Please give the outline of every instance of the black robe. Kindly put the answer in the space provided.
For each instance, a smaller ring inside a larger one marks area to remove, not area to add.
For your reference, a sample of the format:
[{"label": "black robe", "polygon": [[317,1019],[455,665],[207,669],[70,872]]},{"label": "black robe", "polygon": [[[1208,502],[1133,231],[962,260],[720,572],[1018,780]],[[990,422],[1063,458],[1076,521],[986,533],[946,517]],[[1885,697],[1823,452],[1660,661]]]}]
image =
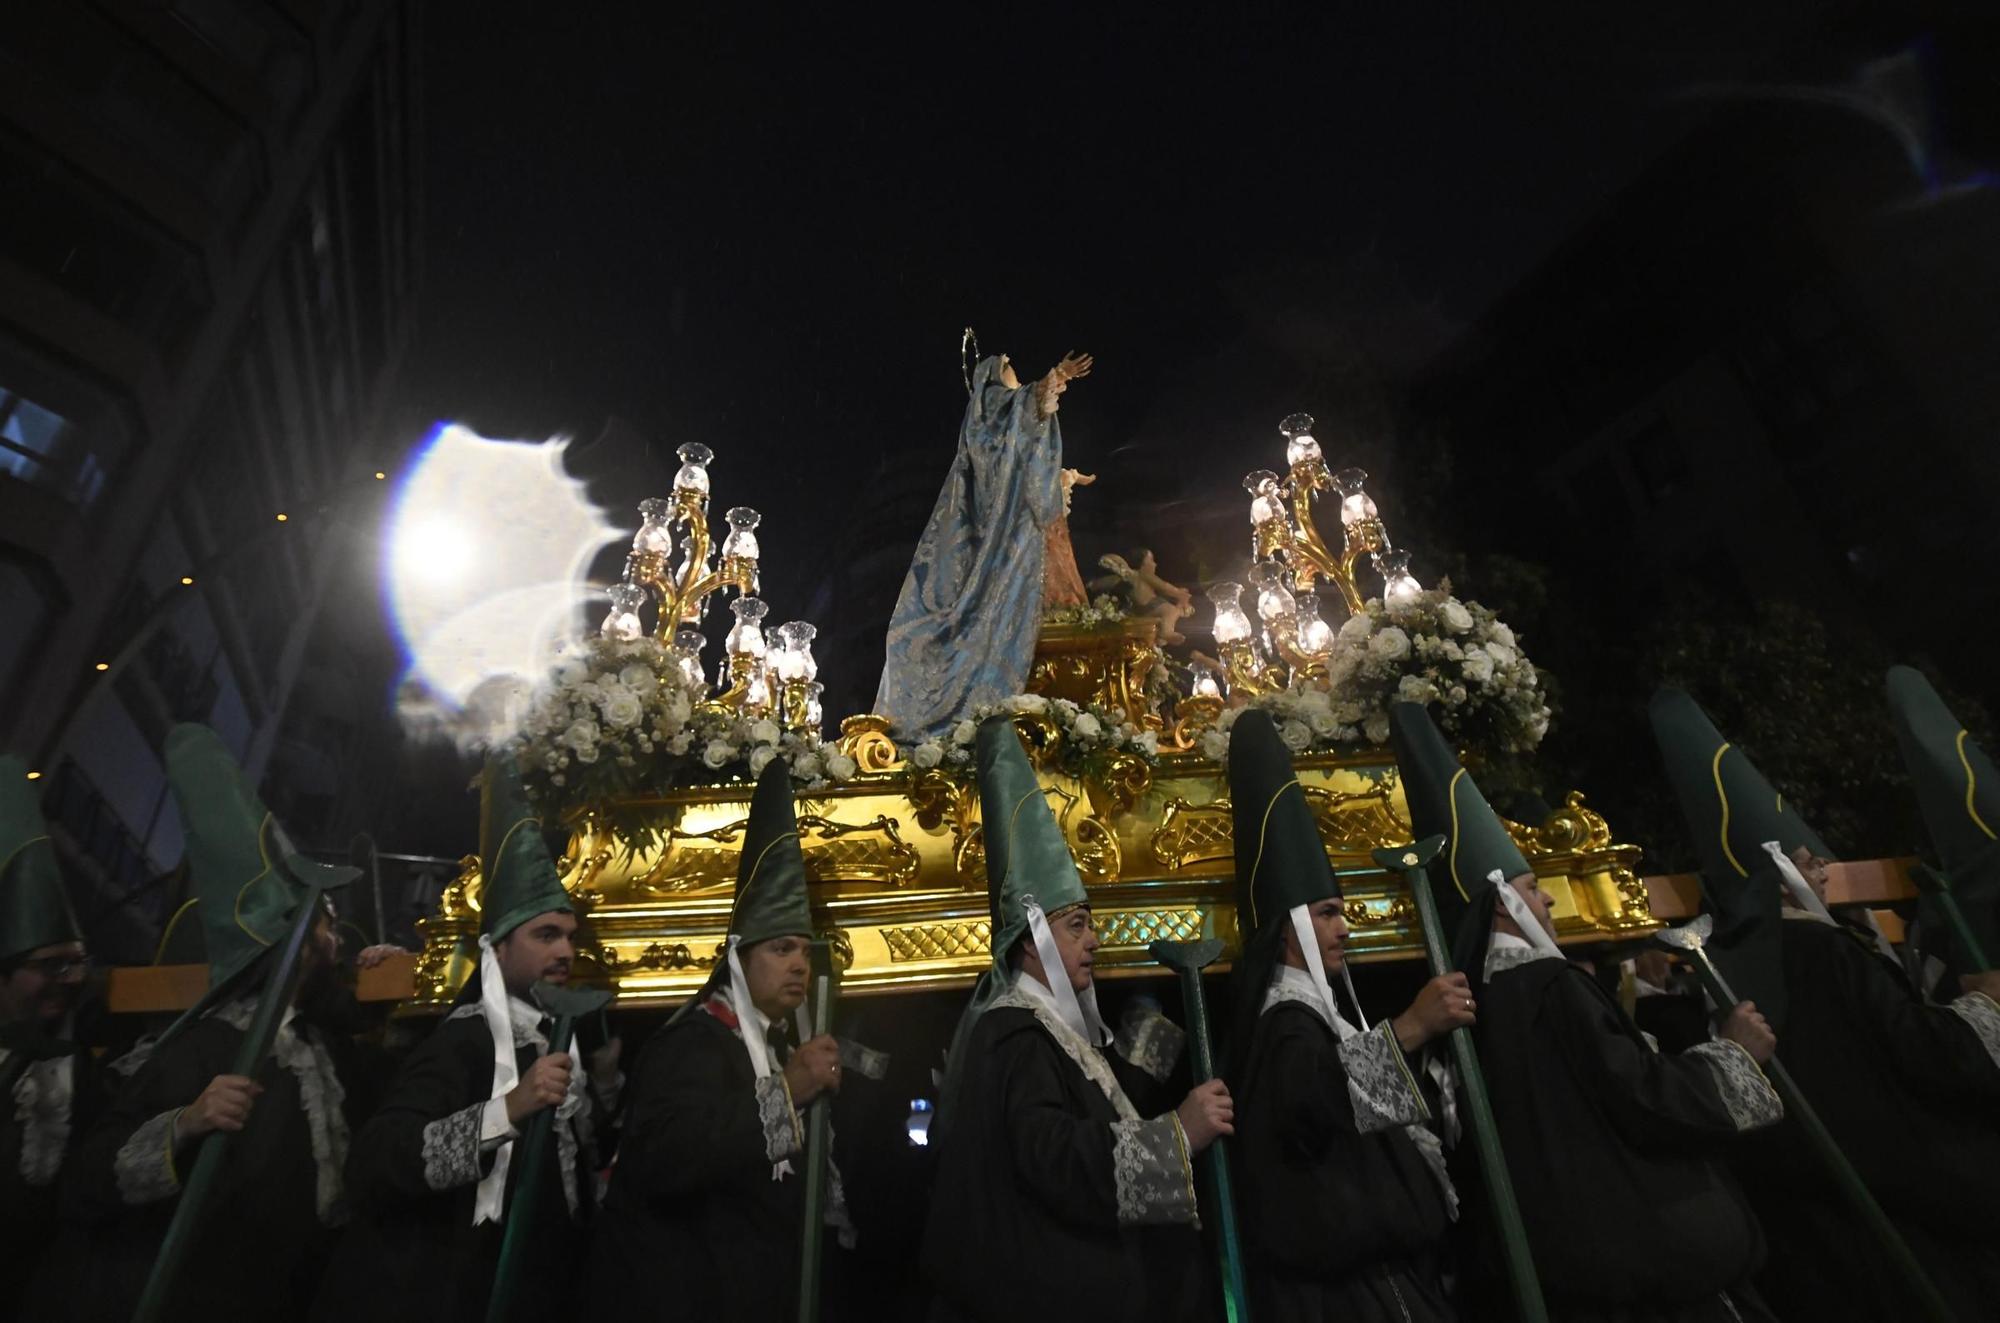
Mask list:
[{"label": "black robe", "polygon": [[[1254,1318],[1273,1323],[1316,1323],[1320,1320],[1447,1320],[1453,1317],[1439,1275],[1451,1221],[1441,1186],[1405,1128],[1427,1110],[1393,1040],[1356,1039],[1375,1078],[1364,1084],[1360,1108],[1351,1096],[1339,1039],[1322,1018],[1300,1001],[1281,1001],[1259,1016],[1242,1072],[1233,1082],[1241,1176],[1237,1197]],[[1371,1069],[1386,1062],[1394,1073]]]},{"label": "black robe", "polygon": [[56,1161],[56,1169],[45,1178],[38,1169],[32,1180],[23,1169],[24,1126],[17,1115],[18,1101],[15,1090],[24,1077],[24,1061],[10,1053],[0,1064],[0,1146],[0,1242],[11,1261],[20,1266],[6,1286],[0,1288],[0,1323],[40,1316],[45,1306],[30,1302],[27,1277],[45,1263],[57,1240],[60,1181],[63,1170],[107,1103],[103,1074],[89,1050],[79,1048],[71,1057],[71,1094],[67,1110],[68,1132]]},{"label": "black robe", "polygon": [[[144,1061],[81,1142],[65,1172],[62,1198],[66,1225],[56,1255],[60,1292],[74,1320],[128,1319],[140,1300],[181,1191],[212,1134],[169,1154],[172,1117],[194,1101],[216,1076],[231,1073],[245,1035],[225,1008],[197,1022]],[[317,1289],[345,1208],[321,1211],[312,1129],[299,1076],[272,1054],[253,1075],[263,1087],[242,1130],[236,1134],[181,1273],[169,1318],[291,1321],[303,1317]],[[350,1070],[346,1041],[294,1020],[293,1028],[318,1040],[339,1082]],[[356,1120],[344,1086],[337,1106],[323,1081],[315,1088],[345,1137]]]},{"label": "black robe", "polygon": [[[600,1221],[594,1231],[586,1291],[589,1313],[597,1317],[639,1320],[672,1316],[773,1322],[795,1317],[804,1202],[803,1120],[776,1072],[759,1088],[742,1041],[727,1023],[706,1009],[698,1009],[663,1027],[642,1053],[629,1082],[618,1155]],[[788,1160],[793,1171],[774,1180],[774,1166]]]},{"label": "black robe", "polygon": [[[1776,1120],[1778,1100],[1749,1057],[1733,1044],[1713,1044],[1676,1057],[1655,1053],[1612,999],[1586,974],[1562,959],[1540,958],[1496,968],[1480,994],[1476,1039],[1505,1156],[1551,1317],[1562,1320],[1718,1320],[1763,1318],[1746,1286],[1763,1262],[1764,1241],[1756,1219],[1720,1158],[1741,1131]],[[1497,1229],[1487,1226],[1478,1241],[1480,1271],[1464,1299],[1506,1299],[1505,1277],[1499,1269]],[[1461,1191],[1469,1214],[1485,1212],[1468,1143],[1460,1146]]]},{"label": "black robe", "polygon": [[[1029,1008],[1001,1003],[980,1017],[967,1045],[954,1116],[941,1112],[939,1163],[923,1248],[924,1273],[936,1294],[932,1319],[1009,1323],[1056,1304],[1065,1316],[1100,1323],[1214,1319],[1222,1309],[1192,1217],[1194,1198],[1185,1151],[1172,1155],[1178,1130],[1163,1117],[1151,1122],[1127,1120]],[[1077,1043],[1076,1051],[1097,1053],[1130,1097],[1154,1092],[1151,1078],[1114,1055]]]},{"label": "black robe", "polygon": [[[412,1052],[386,1090],[382,1105],[355,1139],[348,1171],[354,1218],[313,1316],[329,1323],[442,1323],[485,1320],[507,1219],[516,1216],[524,1143],[516,1139],[509,1167],[503,1220],[473,1226],[477,1181],[491,1169],[495,1155],[479,1151],[478,1112],[491,1097],[494,1066],[492,1037],[476,1003],[458,1009]],[[594,1206],[591,1126],[578,1115],[567,1121],[577,1145],[574,1167],[578,1190],[577,1210],[572,1214],[564,1187],[555,1135],[548,1144],[515,1317],[553,1317],[569,1308]],[[516,1046],[516,1067],[524,1074],[542,1052],[532,1043]]]},{"label": "black robe", "polygon": [[[1801,918],[1785,922],[1783,953],[1788,1008],[1779,1039],[1779,1058],[1939,1288],[1967,1320],[2000,1316],[2000,1242],[1995,1239],[1990,1208],[2000,1184],[2000,1069],[1970,1021],[1952,1009],[1923,1005],[1899,972],[1848,929]],[[1740,1159],[1739,1170],[1772,1246],[1760,1287],[1775,1311],[1788,1318],[1902,1319],[1912,1314],[1897,1277],[1854,1227],[1851,1214],[1796,1121],[1790,1119]]]}]

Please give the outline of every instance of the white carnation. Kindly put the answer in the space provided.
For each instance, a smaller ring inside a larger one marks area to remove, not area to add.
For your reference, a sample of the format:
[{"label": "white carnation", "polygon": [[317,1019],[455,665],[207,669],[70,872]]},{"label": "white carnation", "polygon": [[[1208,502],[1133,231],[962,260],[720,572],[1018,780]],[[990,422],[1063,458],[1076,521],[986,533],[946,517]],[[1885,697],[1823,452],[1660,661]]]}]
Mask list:
[{"label": "white carnation", "polygon": [[686,756],[692,747],[694,736],[693,730],[683,729],[668,741],[667,746],[670,753],[674,756]]},{"label": "white carnation", "polygon": [[915,746],[910,755],[910,761],[913,766],[921,770],[926,770],[937,766],[943,755],[943,748],[935,741],[927,740]]},{"label": "white carnation", "polygon": [[1221,761],[1225,756],[1228,746],[1228,735],[1221,731],[1212,729],[1203,733],[1200,739],[1200,751],[1203,757],[1213,761]]},{"label": "white carnation", "polygon": [[1103,727],[1097,718],[1088,713],[1077,713],[1072,724],[1072,731],[1080,739],[1088,740],[1098,738],[1103,732]]},{"label": "white carnation", "polygon": [[642,664],[634,663],[626,666],[619,672],[619,680],[628,689],[642,697],[652,694],[659,683],[652,669]]},{"label": "white carnation", "polygon": [[586,746],[575,750],[575,758],[577,762],[586,765],[593,764],[598,760],[599,752],[597,745]]},{"label": "white carnation", "polygon": [[1496,619],[1492,624],[1490,632],[1492,639],[1507,647],[1515,647],[1519,645],[1511,628],[1504,623]]},{"label": "white carnation", "polygon": [[1049,704],[1047,699],[1041,695],[1027,694],[1016,694],[1005,699],[1001,705],[1002,709],[1011,714],[1041,714],[1047,712]]},{"label": "white carnation", "polygon": [[1485,650],[1497,668],[1511,667],[1518,659],[1518,653],[1512,648],[1496,640],[1485,645]]},{"label": "white carnation", "polygon": [[1372,631],[1373,625],[1371,617],[1364,612],[1349,617],[1341,626],[1336,637],[1342,642],[1353,644],[1367,639]]},{"label": "white carnation", "polygon": [[1466,649],[1462,664],[1467,678],[1475,682],[1483,684],[1490,681],[1494,674],[1493,658],[1481,646],[1475,645]]},{"label": "white carnation", "polygon": [[1397,687],[1396,695],[1397,701],[1421,704],[1427,703],[1436,696],[1435,686],[1422,675],[1402,675]]},{"label": "white carnation", "polygon": [[561,742],[572,750],[580,753],[587,748],[594,751],[600,736],[600,729],[594,721],[586,720],[577,720],[566,729]]},{"label": "white carnation", "polygon": [[777,750],[769,745],[760,745],[752,750],[748,759],[748,770],[752,776],[760,775],[768,764],[777,756]]},{"label": "white carnation", "polygon": [[1363,732],[1370,743],[1381,744],[1387,742],[1390,732],[1390,722],[1386,713],[1377,712],[1368,716],[1362,725]]},{"label": "white carnation", "polygon": [[750,725],[748,733],[750,741],[759,744],[776,745],[782,736],[781,728],[774,722],[767,718],[761,718]]},{"label": "white carnation", "polygon": [[952,743],[960,745],[969,745],[975,742],[977,735],[977,723],[969,719],[959,721],[952,731],[950,737]]},{"label": "white carnation", "polygon": [[838,752],[826,755],[825,763],[827,774],[834,780],[843,782],[851,779],[858,773],[858,765],[851,756]]},{"label": "white carnation", "polygon": [[708,741],[701,754],[704,765],[711,769],[719,769],[733,759],[736,753],[735,747],[720,738]]},{"label": "white carnation", "polygon": [[1133,737],[1131,743],[1133,748],[1142,755],[1149,758],[1156,756],[1158,751],[1158,734],[1149,730],[1140,733]]}]

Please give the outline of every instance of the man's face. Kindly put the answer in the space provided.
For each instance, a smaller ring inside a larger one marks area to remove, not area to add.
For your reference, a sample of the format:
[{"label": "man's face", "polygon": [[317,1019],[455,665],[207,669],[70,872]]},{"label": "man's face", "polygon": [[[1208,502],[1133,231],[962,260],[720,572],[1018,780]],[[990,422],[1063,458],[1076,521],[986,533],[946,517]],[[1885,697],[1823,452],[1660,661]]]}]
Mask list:
[{"label": "man's face", "polygon": [[[1344,949],[1350,931],[1344,917],[1342,901],[1337,898],[1326,898],[1309,905],[1308,910],[1312,928],[1323,966],[1329,974],[1339,969],[1344,961]],[[1296,932],[1288,927],[1285,936],[1286,962],[1300,968],[1305,967]]]},{"label": "man's face", "polygon": [[0,982],[0,1022],[36,1021],[45,1026],[59,1022],[74,1007],[87,975],[84,946],[79,941],[37,947],[18,960]]},{"label": "man's face", "polygon": [[1793,850],[1790,857],[1803,878],[1822,904],[1826,903],[1830,878],[1829,867],[1831,861],[1815,854],[1806,847],[1800,846]]},{"label": "man's face", "polygon": [[[1049,920],[1049,927],[1065,974],[1073,991],[1081,993],[1090,987],[1094,979],[1094,954],[1099,944],[1091,911],[1088,906],[1079,905],[1063,911]],[[1024,966],[1041,977],[1045,985],[1053,987],[1049,972],[1042,969],[1031,941],[1024,956]]]},{"label": "man's face", "polygon": [[[1540,887],[1538,877],[1531,873],[1525,873],[1509,880],[1507,884],[1526,904],[1530,912],[1552,939],[1556,938],[1551,912],[1552,897]],[[1519,931],[1504,909],[1498,909],[1500,903],[1496,897],[1495,905],[1501,917],[1500,928],[1504,931],[1516,931],[1516,935],[1526,938],[1529,934]]]},{"label": "man's face", "polygon": [[797,935],[787,935],[765,940],[740,949],[739,954],[752,1002],[769,1020],[778,1020],[789,1014],[805,1000],[810,969],[808,938]]},{"label": "man's face", "polygon": [[560,986],[567,983],[574,954],[574,940],[577,924],[574,915],[561,911],[550,911],[529,919],[495,944],[494,948],[508,992],[524,997],[536,981],[546,981]]}]

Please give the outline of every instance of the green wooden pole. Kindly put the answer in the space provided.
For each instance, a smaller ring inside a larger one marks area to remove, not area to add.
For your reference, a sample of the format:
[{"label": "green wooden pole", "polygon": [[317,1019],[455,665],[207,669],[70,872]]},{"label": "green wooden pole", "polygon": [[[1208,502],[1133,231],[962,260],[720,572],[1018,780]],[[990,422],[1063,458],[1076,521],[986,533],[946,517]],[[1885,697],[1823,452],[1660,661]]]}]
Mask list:
[{"label": "green wooden pole", "polygon": [[1953,931],[1964,952],[1975,968],[1967,972],[1982,972],[1994,968],[1957,901],[1949,875],[1920,865],[1911,870],[1921,889],[1937,903],[1937,908]]},{"label": "green wooden pole", "polygon": [[[1524,1323],[1547,1323],[1548,1315],[1521,1213],[1512,1187],[1471,1031],[1461,1025],[1448,1035],[1453,1059],[1464,1094],[1483,1174],[1489,1211],[1501,1235],[1505,1264],[1519,1319]],[[1405,847],[1373,851],[1375,862],[1386,870],[1402,872],[1420,919],[1428,962],[1434,976],[1453,972],[1426,867],[1443,848],[1444,838],[1440,834]]]},{"label": "green wooden pole", "polygon": [[[1155,941],[1149,949],[1155,960],[1178,973],[1183,991],[1196,1083],[1216,1078],[1201,970],[1220,956],[1223,947],[1219,940],[1207,939],[1195,942]],[[1213,1186],[1218,1219],[1218,1248],[1226,1318],[1229,1323],[1249,1323],[1246,1277],[1226,1139],[1219,1136],[1204,1155]]]},{"label": "green wooden pole", "polygon": [[[547,1107],[536,1113],[530,1120],[517,1154],[522,1164],[507,1205],[504,1233],[487,1310],[487,1323],[507,1323],[527,1259],[528,1240],[534,1220],[533,1211],[541,1201],[545,1156],[554,1133],[558,1107]],[[604,990],[571,990],[543,983],[534,987],[535,1002],[554,1016],[547,1055],[568,1054],[578,1019],[601,1009],[612,997]]]},{"label": "green wooden pole", "polygon": [[[816,1323],[819,1318],[824,1216],[831,1159],[831,1094],[824,1090],[808,1104],[804,1220],[801,1232],[800,1277],[797,1313],[798,1323]],[[830,1034],[834,1004],[838,994],[839,973],[829,940],[823,937],[812,942],[813,986],[813,1036],[818,1037]]]},{"label": "green wooden pole", "polygon": [[[1859,1221],[1873,1233],[1903,1280],[1919,1315],[1936,1323],[1956,1323],[1957,1316],[1941,1294],[1778,1058],[1774,1055],[1762,1069],[1781,1099],[1787,1114],[1797,1121]],[[1725,1012],[1739,1003],[1705,949],[1705,934],[1690,926],[1655,936],[1658,943],[1689,957],[1709,997]]]},{"label": "green wooden pole", "polygon": [[[236,1136],[233,1132],[218,1131],[204,1137],[193,1169],[184,1187],[134,1315],[134,1323],[155,1323],[165,1317],[178,1280]],[[303,948],[321,911],[322,886],[308,885],[297,915],[267,979],[265,987],[230,1073],[253,1077],[270,1052],[284,1012],[295,994]]]}]

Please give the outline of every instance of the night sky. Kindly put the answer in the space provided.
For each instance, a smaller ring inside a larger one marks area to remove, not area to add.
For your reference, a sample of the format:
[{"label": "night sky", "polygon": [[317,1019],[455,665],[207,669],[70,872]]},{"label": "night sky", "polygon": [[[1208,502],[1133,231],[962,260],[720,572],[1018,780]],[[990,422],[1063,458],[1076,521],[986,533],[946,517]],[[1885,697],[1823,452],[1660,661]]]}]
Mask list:
[{"label": "night sky", "polygon": [[[682,7],[497,3],[431,7],[425,63],[427,266],[420,341],[405,369],[390,449],[412,445],[432,419],[457,419],[495,437],[598,436],[613,416],[625,429],[572,455],[597,499],[619,514],[670,485],[673,446],[696,439],[715,449],[716,501],[764,510],[765,592],[777,620],[803,614],[838,528],[886,456],[945,472],[964,400],[956,359],[963,324],[1037,375],[1067,348],[1094,351],[1100,368],[1064,399],[1067,462],[1105,475],[1072,520],[1083,551],[1094,521],[1200,516],[1241,542],[1242,471],[1276,462],[1276,419],[1296,409],[1339,412],[1314,393],[1347,365],[1386,397],[1704,112],[1690,88],[1748,81],[1836,81],[1915,34],[1911,22],[1852,7],[1718,5],[1663,7],[1407,5],[1214,8],[1196,16],[1157,6],[1031,12],[935,5],[892,23],[850,6],[799,16],[754,6]],[[397,834],[402,847],[462,852],[463,823],[415,813]],[[873,694],[875,655],[821,659],[836,692]],[[1198,583],[1224,552],[1200,547],[1167,575]],[[1393,425],[1357,442],[1373,469],[1393,442]]]}]

